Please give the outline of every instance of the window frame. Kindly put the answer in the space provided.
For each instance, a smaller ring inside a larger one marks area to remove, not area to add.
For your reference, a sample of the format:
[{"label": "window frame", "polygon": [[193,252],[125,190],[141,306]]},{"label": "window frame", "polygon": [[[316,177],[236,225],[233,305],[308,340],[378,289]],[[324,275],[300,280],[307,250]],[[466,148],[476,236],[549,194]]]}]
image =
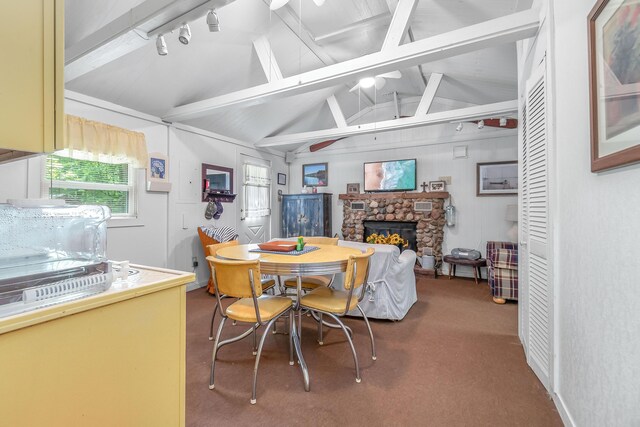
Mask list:
[{"label": "window frame", "polygon": [[[271,167],[267,165],[244,161],[242,169],[242,203],[241,220],[250,219],[257,219],[271,216],[273,212],[272,203],[272,188]],[[266,212],[265,214],[256,216],[248,215],[247,202],[246,198],[247,196],[247,187],[267,188],[268,194],[266,199],[268,203],[267,207],[263,208]],[[267,170],[267,184],[259,184],[247,183],[247,166],[259,167]]]},{"label": "window frame", "polygon": [[[133,166],[132,162],[126,162],[127,166],[128,184],[115,184],[91,182],[56,180],[46,178],[49,161],[49,156],[57,156],[53,152],[43,157],[41,171],[41,197],[49,199],[51,196],[50,189],[55,188],[93,190],[118,191],[128,191],[128,213],[111,213],[111,219],[119,221],[124,220],[138,219],[137,192],[137,187],[136,170]],[[84,159],[73,159],[81,161]],[[107,162],[97,162],[108,164]]]}]

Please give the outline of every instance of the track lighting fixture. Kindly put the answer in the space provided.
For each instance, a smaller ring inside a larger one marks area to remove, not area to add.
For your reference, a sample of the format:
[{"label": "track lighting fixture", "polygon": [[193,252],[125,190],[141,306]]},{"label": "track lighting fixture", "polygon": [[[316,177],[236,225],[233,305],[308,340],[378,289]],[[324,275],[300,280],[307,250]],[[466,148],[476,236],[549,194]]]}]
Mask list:
[{"label": "track lighting fixture", "polygon": [[505,127],[507,124],[507,118],[503,117],[502,116],[499,120],[499,126],[501,127]]},{"label": "track lighting fixture", "polygon": [[178,38],[181,43],[185,45],[189,44],[191,37],[191,33],[189,25],[185,23],[180,27],[179,36]]},{"label": "track lighting fixture", "polygon": [[478,121],[477,125],[478,129],[483,129],[485,125],[484,120],[479,120],[481,121]]},{"label": "track lighting fixture", "polygon": [[463,127],[463,123],[461,122],[457,125],[456,130],[458,132],[462,131]]},{"label": "track lighting fixture", "polygon": [[157,36],[156,45],[158,55],[163,56],[167,56],[168,52],[167,46],[163,35],[161,34]]},{"label": "track lighting fixture", "polygon": [[207,24],[210,32],[219,32],[220,30],[219,19],[215,11],[213,9],[208,12],[206,19]]}]

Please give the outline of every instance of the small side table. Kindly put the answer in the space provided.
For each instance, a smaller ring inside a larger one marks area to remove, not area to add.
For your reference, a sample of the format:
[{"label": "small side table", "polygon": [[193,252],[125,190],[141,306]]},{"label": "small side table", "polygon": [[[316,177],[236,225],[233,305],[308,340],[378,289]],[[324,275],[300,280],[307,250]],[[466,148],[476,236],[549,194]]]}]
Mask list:
[{"label": "small side table", "polygon": [[456,265],[464,265],[473,267],[475,284],[478,284],[478,276],[482,281],[482,276],[480,268],[487,266],[486,259],[482,258],[475,260],[468,259],[462,258],[457,258],[450,255],[445,255],[442,260],[450,265],[449,272],[449,279],[455,277]]}]

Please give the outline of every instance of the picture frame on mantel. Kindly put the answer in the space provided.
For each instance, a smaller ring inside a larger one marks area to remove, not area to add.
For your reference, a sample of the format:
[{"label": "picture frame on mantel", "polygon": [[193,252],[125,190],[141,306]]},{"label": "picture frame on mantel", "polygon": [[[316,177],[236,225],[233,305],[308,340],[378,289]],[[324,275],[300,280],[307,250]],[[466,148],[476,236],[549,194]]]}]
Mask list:
[{"label": "picture frame on mantel", "polygon": [[348,183],[347,186],[347,194],[360,194],[360,184],[358,183]]},{"label": "picture frame on mantel", "polygon": [[598,0],[588,16],[591,139],[591,172],[598,172],[634,163],[640,162],[640,79],[640,46],[637,42],[640,37],[640,21],[637,17],[638,0]]},{"label": "picture frame on mantel", "polygon": [[445,191],[446,183],[445,181],[430,181],[428,187],[429,185],[429,192],[441,192]]}]

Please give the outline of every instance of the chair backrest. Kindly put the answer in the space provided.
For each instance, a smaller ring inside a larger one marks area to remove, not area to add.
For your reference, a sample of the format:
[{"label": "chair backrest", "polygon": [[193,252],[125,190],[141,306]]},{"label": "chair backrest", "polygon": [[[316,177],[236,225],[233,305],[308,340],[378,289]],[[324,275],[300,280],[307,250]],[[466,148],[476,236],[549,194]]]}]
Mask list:
[{"label": "chair backrest", "polygon": [[226,242],[213,244],[206,246],[205,255],[206,256],[210,256],[215,257],[218,250],[219,250],[225,247],[233,246],[237,246],[239,243],[238,239]]},{"label": "chair backrest", "polygon": [[[373,248],[368,248],[366,252],[358,255],[351,255],[349,258],[345,275],[344,284],[344,288],[347,290],[358,288],[366,283],[369,269],[369,262],[371,257],[375,252]],[[355,272],[355,278],[354,275],[354,270]]]},{"label": "chair backrest", "polygon": [[261,277],[259,260],[243,261],[232,261],[219,259],[209,256],[207,259],[213,271],[214,283],[217,291],[221,294],[238,298],[250,298],[254,296],[251,286],[252,281],[254,288],[256,297],[262,295]]},{"label": "chair backrest", "polygon": [[338,238],[324,237],[312,236],[314,237],[303,237],[303,241],[307,244],[313,245],[315,244],[332,245],[337,246],[338,244]]}]

